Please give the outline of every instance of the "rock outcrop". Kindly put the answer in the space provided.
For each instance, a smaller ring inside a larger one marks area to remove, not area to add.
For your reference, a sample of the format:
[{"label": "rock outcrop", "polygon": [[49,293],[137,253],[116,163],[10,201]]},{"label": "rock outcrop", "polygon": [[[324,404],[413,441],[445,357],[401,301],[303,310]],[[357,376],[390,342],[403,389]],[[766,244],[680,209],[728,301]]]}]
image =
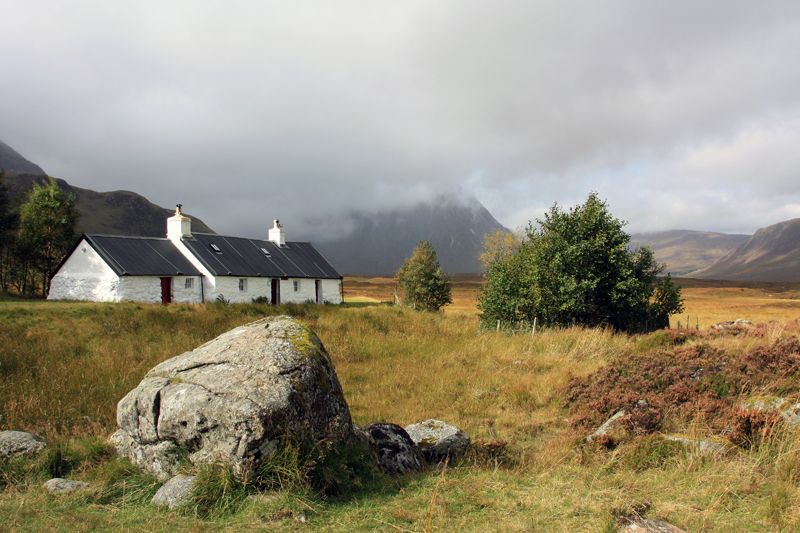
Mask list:
[{"label": "rock outcrop", "polygon": [[136,389],[128,393],[118,404],[117,419],[120,429],[111,438],[119,454],[129,458],[141,468],[165,480],[177,473],[180,459],[184,455],[192,464],[229,463],[237,475],[243,475],[288,440],[314,444],[324,440],[336,445],[354,439],[351,417],[332,363],[323,345],[309,327],[287,316],[267,318],[236,328],[197,348],[161,363],[150,371]]}]

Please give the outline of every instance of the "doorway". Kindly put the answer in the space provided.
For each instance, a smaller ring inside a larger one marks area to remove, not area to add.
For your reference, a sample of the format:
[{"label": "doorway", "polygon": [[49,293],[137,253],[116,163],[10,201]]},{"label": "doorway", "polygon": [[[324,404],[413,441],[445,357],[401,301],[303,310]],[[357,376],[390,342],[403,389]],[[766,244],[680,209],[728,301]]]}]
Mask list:
[{"label": "doorway", "polygon": [[161,277],[161,294],[162,304],[167,305],[172,302],[172,277]]},{"label": "doorway", "polygon": [[271,279],[271,302],[274,306],[280,304],[280,279]]}]

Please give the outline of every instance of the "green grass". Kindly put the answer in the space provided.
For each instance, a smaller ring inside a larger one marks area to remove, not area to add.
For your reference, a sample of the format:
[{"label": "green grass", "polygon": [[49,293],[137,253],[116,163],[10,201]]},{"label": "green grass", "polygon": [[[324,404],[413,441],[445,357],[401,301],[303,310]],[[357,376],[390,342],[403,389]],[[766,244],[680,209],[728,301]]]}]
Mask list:
[{"label": "green grass", "polygon": [[[6,418],[2,429],[33,431],[47,438],[52,448],[33,460],[15,460],[0,466],[0,531],[334,531],[614,531],[612,511],[650,502],[649,517],[660,517],[688,531],[800,531],[800,440],[794,432],[774,431],[756,448],[710,457],[652,435],[628,440],[614,450],[583,445],[588,430],[572,426],[564,395],[571,378],[585,378],[606,365],[658,349],[680,350],[703,343],[724,351],[730,357],[773,339],[708,339],[634,338],[605,331],[576,328],[537,331],[536,335],[480,332],[472,315],[416,313],[399,307],[220,305],[164,307],[131,303],[107,304],[0,301],[0,413]],[[206,468],[194,504],[180,511],[157,510],[148,504],[159,484],[112,454],[104,440],[115,428],[116,403],[157,363],[190,349],[236,326],[273,313],[296,315],[313,327],[330,353],[356,423],[384,420],[404,425],[435,417],[464,429],[476,442],[471,452],[444,475],[431,472],[391,478],[369,468],[349,451],[338,454],[289,447],[250,479],[238,483],[224,469]],[[55,473],[93,483],[89,491],[58,497],[47,495],[40,485]],[[669,422],[687,434],[703,433],[703,423],[691,416]],[[489,435],[487,420],[492,420],[499,441]],[[296,521],[303,512],[309,521]]]}]

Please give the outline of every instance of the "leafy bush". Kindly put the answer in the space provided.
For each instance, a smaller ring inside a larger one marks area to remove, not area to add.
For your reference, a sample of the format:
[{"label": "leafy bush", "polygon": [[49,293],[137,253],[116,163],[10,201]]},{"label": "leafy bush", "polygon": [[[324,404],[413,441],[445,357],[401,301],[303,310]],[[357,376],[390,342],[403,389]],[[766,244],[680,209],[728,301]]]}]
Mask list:
[{"label": "leafy bush", "polygon": [[486,282],[479,297],[478,307],[484,323],[530,321],[537,317],[541,325],[566,326],[577,324],[590,327],[610,326],[618,330],[630,332],[651,331],[668,326],[669,315],[683,311],[680,288],[674,285],[669,275],[659,278],[666,266],[656,264],[652,251],[646,247],[635,251],[628,250],[630,236],[622,230],[625,223],[611,216],[605,203],[599,200],[596,194],[592,192],[585,203],[565,213],[555,204],[535,228],[530,223],[518,247],[491,256],[485,274]]}]

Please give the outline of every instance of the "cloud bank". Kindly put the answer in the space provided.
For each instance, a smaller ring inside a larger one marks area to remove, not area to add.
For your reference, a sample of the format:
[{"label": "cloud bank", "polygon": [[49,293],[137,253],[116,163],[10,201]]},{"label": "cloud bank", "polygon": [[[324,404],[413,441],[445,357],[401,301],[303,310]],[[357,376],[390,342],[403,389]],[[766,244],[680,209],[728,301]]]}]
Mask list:
[{"label": "cloud bank", "polygon": [[291,237],[326,239],[346,229],[341,221],[350,210],[378,210],[406,205],[460,188],[476,196],[504,224],[514,228],[538,217],[555,202],[567,207],[583,201],[593,189],[608,201],[613,214],[629,221],[630,231],[654,231],[678,228],[743,233],[800,215],[800,61],[800,5],[796,2],[673,2],[658,4],[630,1],[555,3],[514,1],[171,2],[11,1],[4,3],[4,31],[0,33],[0,138],[46,171],[77,186],[99,190],[133,189],[163,207],[181,203],[219,232],[251,236],[264,236],[274,217],[283,220]]}]

